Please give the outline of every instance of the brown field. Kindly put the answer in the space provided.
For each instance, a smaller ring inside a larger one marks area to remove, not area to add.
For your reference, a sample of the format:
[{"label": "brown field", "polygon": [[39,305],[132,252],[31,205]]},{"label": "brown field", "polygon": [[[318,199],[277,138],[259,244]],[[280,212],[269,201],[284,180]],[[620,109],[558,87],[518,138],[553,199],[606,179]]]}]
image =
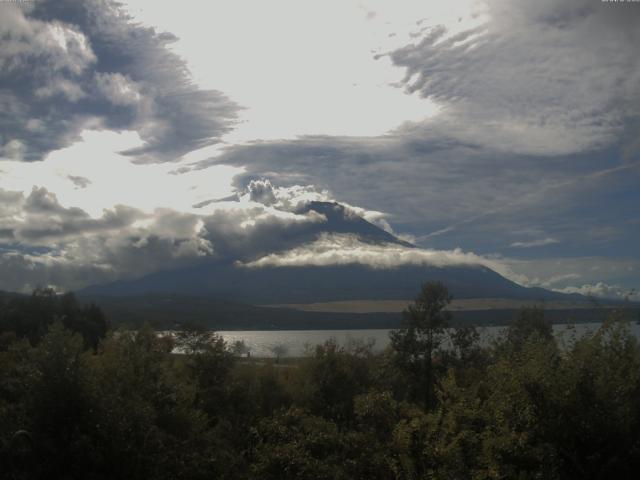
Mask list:
[{"label": "brown field", "polygon": [[[261,306],[276,308],[288,308],[302,311],[336,313],[394,313],[401,312],[412,300],[350,300],[348,301],[337,301],[303,304],[274,304]],[[541,303],[528,300],[507,299],[499,298],[481,298],[479,299],[461,299],[453,300],[448,309],[452,311],[504,310],[511,310],[529,306],[538,306],[548,309],[557,310],[583,308],[594,308],[590,302],[568,302],[558,301]]]}]

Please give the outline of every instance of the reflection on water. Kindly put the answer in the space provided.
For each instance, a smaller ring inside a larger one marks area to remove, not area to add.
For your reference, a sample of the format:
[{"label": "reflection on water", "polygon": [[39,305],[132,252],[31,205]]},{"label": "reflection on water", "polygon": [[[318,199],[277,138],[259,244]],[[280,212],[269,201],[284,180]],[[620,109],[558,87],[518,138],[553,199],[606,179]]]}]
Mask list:
[{"label": "reflection on water", "polygon": [[[217,331],[230,346],[237,341],[243,341],[253,357],[275,357],[276,355],[293,357],[305,355],[308,350],[333,338],[339,345],[346,345],[350,342],[355,341],[373,342],[373,351],[381,351],[389,345],[389,329],[371,329],[369,330],[297,330],[275,331]],[[572,325],[554,325],[554,332],[561,344],[568,344],[587,333],[596,331],[601,323],[587,323]],[[506,327],[498,326],[490,326],[477,329],[481,336],[481,344],[488,345],[502,333]],[[640,338],[640,325],[633,323],[630,327],[635,336]]]}]

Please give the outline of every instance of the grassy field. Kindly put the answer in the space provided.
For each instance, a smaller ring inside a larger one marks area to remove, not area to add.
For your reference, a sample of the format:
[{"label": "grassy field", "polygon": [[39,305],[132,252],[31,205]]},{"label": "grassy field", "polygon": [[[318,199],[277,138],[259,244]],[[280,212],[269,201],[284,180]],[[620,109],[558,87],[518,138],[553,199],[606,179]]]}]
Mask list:
[{"label": "grassy field", "polygon": [[[279,308],[286,308],[310,312],[341,313],[398,313],[403,311],[413,300],[352,300],[350,301],[338,301],[303,304],[290,304],[264,305],[264,307]],[[549,310],[593,309],[594,305],[589,302],[573,302],[555,301],[542,303],[526,300],[495,298],[480,298],[478,299],[454,299],[447,309],[453,311],[513,310],[518,310],[524,307],[539,306]]]}]

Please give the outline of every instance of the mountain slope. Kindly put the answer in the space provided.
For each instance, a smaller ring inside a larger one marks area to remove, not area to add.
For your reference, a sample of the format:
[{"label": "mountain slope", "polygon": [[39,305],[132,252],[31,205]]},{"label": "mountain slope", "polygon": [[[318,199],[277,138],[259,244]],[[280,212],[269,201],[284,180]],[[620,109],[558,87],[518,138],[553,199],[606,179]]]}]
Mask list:
[{"label": "mountain slope", "polygon": [[403,266],[391,269],[374,269],[361,265],[317,267],[282,267],[252,268],[240,267],[227,263],[211,263],[177,270],[160,272],[133,281],[117,282],[110,284],[83,289],[82,294],[122,296],[156,293],[203,296],[255,304],[304,303],[343,300],[366,299],[406,299],[415,297],[421,283],[428,281],[442,281],[447,285],[455,298],[512,298],[532,300],[555,300],[578,298],[538,288],[525,288],[510,281],[484,266],[429,267],[425,266]]},{"label": "mountain slope", "polygon": [[299,213],[305,213],[312,210],[325,216],[327,221],[316,225],[314,233],[317,234],[324,233],[349,234],[357,236],[363,242],[379,244],[386,243],[399,245],[411,248],[415,248],[415,246],[398,238],[392,234],[369,222],[363,218],[351,212],[342,205],[334,202],[326,202],[312,201],[299,211]]}]

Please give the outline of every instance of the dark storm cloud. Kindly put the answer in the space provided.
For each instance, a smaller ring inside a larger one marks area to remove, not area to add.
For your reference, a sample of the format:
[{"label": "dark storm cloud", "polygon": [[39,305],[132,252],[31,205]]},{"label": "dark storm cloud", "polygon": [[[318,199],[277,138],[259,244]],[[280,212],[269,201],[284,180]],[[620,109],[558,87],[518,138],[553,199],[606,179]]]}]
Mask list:
[{"label": "dark storm cloud", "polygon": [[65,147],[76,141],[84,127],[137,131],[145,144],[125,153],[140,161],[160,161],[173,160],[192,150],[218,142],[221,136],[232,128],[239,107],[219,92],[199,89],[192,83],[184,61],[166,47],[175,37],[135,24],[112,0],[58,0],[33,2],[27,7],[18,7],[7,2],[0,4],[0,33],[2,40],[0,55],[0,143],[2,156],[15,159],[41,160],[48,152]]}]

